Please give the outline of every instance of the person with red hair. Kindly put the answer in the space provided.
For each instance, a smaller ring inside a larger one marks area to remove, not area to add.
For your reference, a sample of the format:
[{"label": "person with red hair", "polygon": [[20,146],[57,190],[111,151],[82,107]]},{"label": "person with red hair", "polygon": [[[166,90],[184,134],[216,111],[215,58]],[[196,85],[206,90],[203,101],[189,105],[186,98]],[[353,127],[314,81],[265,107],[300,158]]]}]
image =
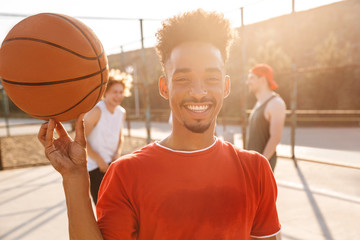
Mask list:
[{"label": "person with red hair", "polygon": [[245,148],[249,150],[254,150],[264,155],[269,161],[272,171],[274,171],[277,161],[276,148],[280,141],[285,120],[286,114],[286,106],[282,98],[273,91],[278,88],[278,84],[274,80],[272,67],[266,64],[256,64],[249,72],[247,83],[250,92],[255,95],[257,102],[251,113],[249,120],[249,133],[247,137]]}]

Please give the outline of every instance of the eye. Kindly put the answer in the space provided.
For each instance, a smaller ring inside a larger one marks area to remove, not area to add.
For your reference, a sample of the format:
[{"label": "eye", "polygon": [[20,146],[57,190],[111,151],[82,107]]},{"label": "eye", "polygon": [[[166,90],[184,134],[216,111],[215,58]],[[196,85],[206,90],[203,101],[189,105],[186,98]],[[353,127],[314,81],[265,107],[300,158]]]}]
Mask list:
[{"label": "eye", "polygon": [[221,81],[221,78],[216,76],[210,76],[206,78],[207,82],[212,83],[217,83]]},{"label": "eye", "polygon": [[174,79],[174,82],[179,83],[186,83],[190,81],[191,80],[187,77],[178,77]]}]

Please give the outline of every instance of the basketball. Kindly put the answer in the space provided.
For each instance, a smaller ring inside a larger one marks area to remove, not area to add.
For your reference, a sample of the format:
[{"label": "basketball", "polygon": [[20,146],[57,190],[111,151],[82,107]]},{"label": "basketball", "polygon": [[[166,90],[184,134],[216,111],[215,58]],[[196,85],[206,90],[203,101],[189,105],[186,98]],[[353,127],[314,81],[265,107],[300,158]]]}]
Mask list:
[{"label": "basketball", "polygon": [[83,23],[75,18],[60,14],[48,13],[42,13],[25,18],[14,26],[6,36],[0,48],[0,75],[2,84],[7,94],[16,105],[25,112],[34,117],[46,120],[53,118],[60,121],[66,121],[74,119],[80,114],[88,111],[93,108],[103,95],[108,78],[107,58],[101,43],[92,30]]}]

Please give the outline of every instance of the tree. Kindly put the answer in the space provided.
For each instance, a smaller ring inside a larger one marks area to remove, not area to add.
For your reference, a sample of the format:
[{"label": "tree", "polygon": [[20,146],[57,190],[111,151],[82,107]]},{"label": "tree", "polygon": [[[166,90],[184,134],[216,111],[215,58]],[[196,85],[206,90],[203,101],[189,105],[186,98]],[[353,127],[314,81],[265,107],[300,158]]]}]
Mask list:
[{"label": "tree", "polygon": [[249,62],[249,68],[258,63],[265,63],[273,67],[275,73],[283,73],[291,70],[291,60],[289,56],[283,51],[281,47],[277,45],[274,41],[270,40],[263,45],[260,45],[257,49],[256,55],[255,57],[250,59]]},{"label": "tree", "polygon": [[311,93],[310,95],[317,108],[322,109],[349,109],[353,108],[353,103],[358,93],[354,92],[355,89],[360,90],[357,86],[359,81],[355,77],[354,71],[348,66],[352,64],[351,49],[351,44],[347,41],[340,41],[335,33],[330,33],[324,41],[315,48],[315,56],[316,66],[319,67],[319,71],[309,75],[310,79],[306,82],[312,82],[312,84],[308,84],[308,89]]},{"label": "tree", "polygon": [[332,67],[350,64],[352,63],[351,53],[350,55],[351,46],[349,42],[339,42],[338,38],[332,31],[328,36],[323,42],[315,48],[316,55],[315,59],[319,67]]}]

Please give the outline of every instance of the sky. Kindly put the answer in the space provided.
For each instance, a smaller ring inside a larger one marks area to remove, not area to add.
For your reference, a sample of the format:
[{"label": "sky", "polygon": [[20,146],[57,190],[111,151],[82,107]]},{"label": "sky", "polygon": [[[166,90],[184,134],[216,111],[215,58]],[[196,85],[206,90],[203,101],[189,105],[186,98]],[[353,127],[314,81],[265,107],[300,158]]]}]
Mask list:
[{"label": "sky", "polygon": [[[31,15],[43,12],[49,12],[65,14],[70,16],[77,17],[91,28],[96,34],[102,43],[107,54],[116,53],[120,52],[122,45],[123,51],[127,51],[140,48],[140,24],[138,19],[144,19],[143,24],[143,28],[145,40],[145,47],[152,47],[155,43],[155,33],[161,26],[161,21],[167,18],[180,13],[201,8],[205,10],[221,12],[230,20],[233,27],[237,27],[241,25],[241,20],[240,8],[243,7],[245,25],[261,21],[278,16],[291,13],[292,7],[292,0],[224,0],[220,1],[208,0],[181,0],[176,1],[166,0],[98,0],[15,0],[0,0],[0,43],[5,38],[7,34],[13,26],[25,17],[10,17],[1,15],[4,13]],[[309,9],[339,1],[340,0],[295,0],[295,11],[301,11]],[[99,17],[128,19],[132,20],[97,20],[82,17]]]}]

